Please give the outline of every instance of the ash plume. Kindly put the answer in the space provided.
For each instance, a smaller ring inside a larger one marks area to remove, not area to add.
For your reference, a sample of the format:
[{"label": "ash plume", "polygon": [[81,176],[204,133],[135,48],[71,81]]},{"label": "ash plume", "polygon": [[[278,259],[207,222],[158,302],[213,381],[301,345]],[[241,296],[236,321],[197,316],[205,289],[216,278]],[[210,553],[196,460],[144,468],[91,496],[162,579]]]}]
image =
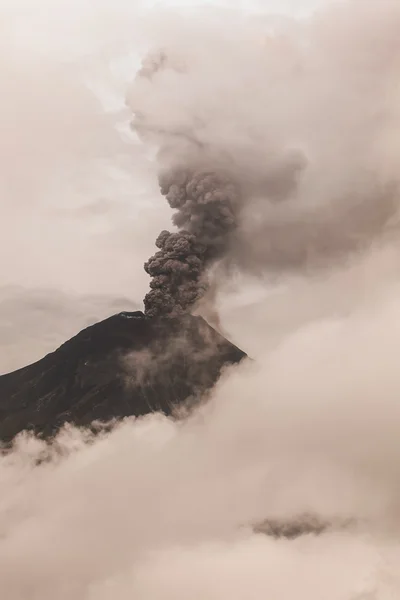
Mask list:
[{"label": "ash plume", "polygon": [[203,297],[208,288],[206,271],[208,266],[225,252],[229,243],[229,235],[236,226],[234,207],[237,202],[237,190],[229,179],[211,171],[174,170],[164,174],[160,179],[161,192],[166,198],[171,208],[177,209],[172,222],[181,230],[175,234],[165,230],[161,232],[156,241],[159,251],[145,263],[145,270],[152,278],[150,285],[151,290],[144,298],[145,311],[148,316],[166,315],[173,316],[186,312]]},{"label": "ash plume", "polygon": [[[190,166],[186,158],[183,167],[170,166],[162,170],[159,176],[160,193],[166,198],[170,207],[176,211],[171,220],[179,231],[175,232],[163,230],[156,239],[156,245],[159,250],[144,265],[145,271],[151,276],[150,289],[144,299],[145,314],[149,316],[176,316],[186,312],[202,299],[209,289],[207,270],[211,264],[227,252],[232,233],[237,225],[235,210],[239,202],[239,188],[227,174],[214,168],[207,168],[197,160]],[[171,67],[175,72],[185,72],[184,65],[171,61],[164,50],[148,53],[144,59],[137,78],[151,81],[156,74]],[[156,127],[154,130],[142,112],[137,112],[132,122],[132,128],[146,139],[152,133],[165,138],[158,153],[160,158],[170,152],[176,152],[176,140],[173,148],[167,141],[171,134]],[[191,154],[202,146],[191,135],[179,130],[175,136],[182,147],[182,141],[189,145]]]}]

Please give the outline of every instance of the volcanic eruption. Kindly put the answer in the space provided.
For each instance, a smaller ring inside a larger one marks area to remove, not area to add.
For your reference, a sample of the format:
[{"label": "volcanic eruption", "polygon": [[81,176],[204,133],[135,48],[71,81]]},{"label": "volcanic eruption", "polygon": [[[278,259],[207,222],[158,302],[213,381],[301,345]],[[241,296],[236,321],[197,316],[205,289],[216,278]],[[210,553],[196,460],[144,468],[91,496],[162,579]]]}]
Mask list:
[{"label": "volcanic eruption", "polygon": [[188,311],[207,292],[207,281],[206,270],[209,265],[224,253],[229,242],[229,235],[236,226],[234,207],[237,201],[237,189],[229,180],[213,172],[202,171],[196,172],[182,170],[167,173],[160,178],[161,193],[166,197],[171,208],[177,209],[172,222],[180,229],[178,233],[171,233],[165,230],[161,232],[156,241],[156,245],[160,250],[145,263],[145,269],[152,278],[150,284],[151,290],[144,298],[145,311],[148,316],[162,315],[175,316]]},{"label": "volcanic eruption", "polygon": [[[157,411],[174,416],[206,396],[216,382],[225,367],[240,362],[247,355],[227,340],[200,317],[191,315],[192,308],[202,299],[209,289],[207,269],[225,255],[237,223],[235,211],[239,204],[240,189],[226,171],[207,168],[198,158],[185,161],[185,167],[162,169],[159,174],[160,190],[175,211],[172,221],[178,232],[161,231],[156,241],[159,251],[145,263],[145,270],[151,276],[150,289],[144,299],[145,312],[122,312],[85,329],[54,352],[33,364],[0,377],[0,440],[10,442],[20,431],[28,429],[45,437],[53,437],[65,423],[94,428],[127,416],[138,416]],[[139,133],[149,135],[140,115],[136,114],[133,126]],[[144,66],[139,77],[152,73]],[[160,154],[169,150],[167,143],[160,150]],[[161,64],[165,64],[165,57],[161,54]]]},{"label": "volcanic eruption", "polygon": [[[123,124],[134,114],[134,129],[141,137],[139,165],[128,159],[130,204],[110,238],[121,235],[121,253],[98,257],[89,277],[116,294],[122,293],[111,275],[116,272],[133,286],[131,299],[140,301],[148,290],[142,265],[154,252],[150,246],[161,230],[156,257],[146,262],[151,284],[143,314],[136,305],[84,330],[37,363],[0,377],[0,440],[14,446],[1,454],[0,547],[0,587],[6,600],[144,600],[229,599],[386,600],[400,597],[399,395],[398,358],[400,334],[398,206],[400,7],[398,0],[348,0],[309,19],[288,19],[272,28],[263,14],[249,15],[248,7],[270,3],[246,2],[246,13],[211,8],[165,11],[156,8],[154,31],[144,31],[146,47],[164,47],[158,72],[143,67]],[[59,91],[69,106],[74,98],[60,78],[36,78],[34,46],[41,59],[47,35],[56,41],[78,8],[76,34],[84,32],[88,9],[93,8],[96,29],[102,7],[110,5],[101,35],[115,22],[118,5],[128,11],[144,2],[46,2],[56,10],[42,10],[35,21],[20,8],[30,0],[6,3],[23,17],[22,28],[6,22],[2,58],[13,48],[24,50],[30,85],[22,86],[20,104],[5,112],[4,165],[18,165],[17,181],[27,179],[23,159],[29,168],[44,140],[30,131],[18,145],[27,112],[37,117],[32,100],[43,82],[54,111],[45,116],[48,129],[60,119],[66,133],[71,124],[53,101]],[[219,293],[222,323],[256,360],[250,360],[201,318],[213,290]],[[164,208],[164,223],[146,222],[141,166],[159,184],[148,212]],[[99,75],[97,60],[88,59],[86,38],[68,37],[68,49],[81,42],[82,59],[76,77]],[[136,45],[126,77],[134,76],[142,19],[127,21],[123,12],[123,29]],[[3,265],[17,272],[22,235],[11,244],[3,234]],[[16,307],[19,331],[27,337],[26,318],[42,322],[38,312]],[[72,281],[55,254],[51,278],[58,270],[64,286]],[[67,263],[83,285],[86,273],[71,255]],[[29,249],[45,237],[34,219]],[[59,176],[50,162],[46,170],[46,187]],[[23,271],[41,270],[36,253]],[[244,276],[227,280],[230,268],[245,271]],[[24,429],[46,437],[46,442],[31,435],[14,436]],[[77,127],[91,134],[90,123],[82,117]],[[108,36],[101,46],[101,61],[112,42]],[[6,72],[3,100],[14,71]],[[24,54],[8,53],[18,66]],[[211,400],[193,411],[192,401]],[[75,187],[82,189],[82,162]],[[128,151],[138,157],[131,135]],[[255,298],[252,276],[262,290]],[[44,162],[58,147],[52,142]],[[111,179],[113,200],[120,199]],[[68,245],[84,249],[71,237]],[[350,253],[368,247],[355,259]],[[61,147],[67,140],[56,130]],[[118,51],[126,46],[118,35]],[[96,196],[103,180],[96,178]],[[105,239],[95,235],[95,247]]]},{"label": "volcanic eruption", "polygon": [[[159,157],[178,152],[176,144],[189,143],[189,151],[181,165],[163,168],[158,176],[161,194],[165,196],[171,208],[175,210],[172,221],[177,228],[177,232],[162,231],[155,242],[159,251],[145,263],[144,268],[151,278],[150,290],[144,298],[145,314],[150,317],[157,316],[175,316],[188,312],[206,293],[208,289],[207,269],[227,252],[231,235],[237,225],[236,209],[239,205],[240,190],[238,185],[226,171],[216,169],[214,164],[205,165],[198,150],[202,150],[197,141],[181,131],[173,132],[175,143],[171,146],[168,140],[172,133],[156,129],[156,135],[161,135],[162,141],[158,151]],[[160,70],[170,66],[178,70],[183,68],[171,63],[164,51],[158,51],[145,57],[137,76],[139,80],[145,78],[151,81],[153,75]],[[140,111],[136,111],[131,127],[145,140],[154,132]],[[194,149],[196,156],[191,162]]]}]

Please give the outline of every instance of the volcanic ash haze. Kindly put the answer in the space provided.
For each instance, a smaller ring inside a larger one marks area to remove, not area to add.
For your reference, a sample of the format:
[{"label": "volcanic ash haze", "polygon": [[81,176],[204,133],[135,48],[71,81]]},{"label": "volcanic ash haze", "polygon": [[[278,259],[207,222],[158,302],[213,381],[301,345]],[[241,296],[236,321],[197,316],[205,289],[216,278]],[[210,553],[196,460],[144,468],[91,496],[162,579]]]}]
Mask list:
[{"label": "volcanic ash haze", "polygon": [[[256,359],[223,375],[210,402],[179,422],[156,415],[126,422],[96,438],[72,429],[64,432],[52,446],[21,436],[11,453],[0,456],[0,590],[6,600],[156,600],[167,599],[386,600],[399,597],[400,526],[399,443],[400,266],[397,224],[398,207],[400,7],[397,1],[326,3],[314,17],[300,21],[216,10],[135,12],[122,1],[53,3],[26,14],[32,35],[10,37],[24,0],[0,8],[7,19],[3,47],[20,49],[12,58],[28,75],[24,97],[29,98],[36,58],[46,46],[53,61],[60,49],[58,32],[76,19],[76,26],[58,65],[62,71],[68,47],[71,78],[76,70],[76,89],[82,77],[102,73],[111,90],[113,80],[103,58],[128,47],[128,37],[143,55],[150,48],[164,48],[169,61],[151,77],[133,77],[128,101],[141,142],[140,173],[152,191],[154,178],[182,177],[187,195],[186,173],[217,175],[239,192],[229,197],[234,223],[214,249],[215,236],[205,237],[178,195],[171,208],[179,217],[171,234],[161,234],[159,251],[180,243],[186,249],[167,258],[174,261],[204,251],[193,271],[186,310],[197,296],[197,285],[206,287],[208,272],[216,270],[222,323],[236,343]],[[291,539],[277,539],[253,531],[264,519],[296,523],[303,515],[329,525],[325,530]],[[247,286],[256,279],[265,296],[228,311],[232,272]],[[155,223],[140,209],[133,224],[147,252]],[[153,198],[161,215],[156,231],[169,227],[168,204],[161,195]],[[135,253],[122,253],[125,276],[135,280]],[[79,113],[79,97],[74,104],[77,121],[67,128],[81,133],[88,105]],[[102,284],[120,268],[118,260],[102,263]],[[162,256],[151,277],[171,276]],[[16,247],[5,233],[1,239],[5,256],[11,256]],[[22,152],[18,156],[21,174],[32,165]],[[174,280],[173,293],[186,283],[183,270]],[[80,174],[91,156],[90,143],[81,157]],[[113,167],[114,136],[111,153],[104,153]],[[36,136],[38,147],[52,138]],[[171,293],[166,279],[159,289]],[[45,236],[37,236],[37,244],[46,245]],[[96,61],[89,53],[100,46]],[[94,24],[89,37],[87,22]]]},{"label": "volcanic ash haze", "polygon": [[[161,49],[147,55],[128,96],[128,103],[134,112],[133,127],[148,146],[158,151],[159,168],[164,181],[167,171],[169,186],[160,185],[172,208],[177,209],[175,223],[181,230],[199,220],[199,202],[193,196],[192,172],[197,179],[222,172],[236,191],[235,200],[228,201],[230,218],[234,223],[218,257],[226,268],[259,274],[328,266],[344,260],[351,253],[367,246],[390,227],[396,226],[398,204],[397,141],[399,110],[397,85],[399,9],[393,1],[366,4],[357,0],[328,6],[311,21],[295,22],[290,20],[241,18],[236,14],[197,12],[194,17],[176,16],[157,25],[154,44]],[[179,218],[182,204],[185,208],[184,219]],[[157,291],[150,295],[158,296],[160,288],[153,279]],[[217,183],[212,189],[221,192]]]}]

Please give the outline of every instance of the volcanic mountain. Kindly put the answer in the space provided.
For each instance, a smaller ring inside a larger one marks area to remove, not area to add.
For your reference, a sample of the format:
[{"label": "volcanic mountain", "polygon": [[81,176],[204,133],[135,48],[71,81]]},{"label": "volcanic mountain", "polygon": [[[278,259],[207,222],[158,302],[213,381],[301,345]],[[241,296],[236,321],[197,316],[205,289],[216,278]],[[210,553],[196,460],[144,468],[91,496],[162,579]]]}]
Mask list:
[{"label": "volcanic mountain", "polygon": [[239,362],[247,355],[223,337],[200,317],[185,315],[175,318],[147,317],[140,311],[120,313],[87,328],[39,361],[11,373],[0,376],[0,441],[9,442],[21,431],[30,430],[46,438],[53,436],[66,422],[81,426],[89,426],[95,421],[105,423],[131,415],[140,416],[155,411],[171,415],[179,408],[197,401],[211,390],[225,367]]}]

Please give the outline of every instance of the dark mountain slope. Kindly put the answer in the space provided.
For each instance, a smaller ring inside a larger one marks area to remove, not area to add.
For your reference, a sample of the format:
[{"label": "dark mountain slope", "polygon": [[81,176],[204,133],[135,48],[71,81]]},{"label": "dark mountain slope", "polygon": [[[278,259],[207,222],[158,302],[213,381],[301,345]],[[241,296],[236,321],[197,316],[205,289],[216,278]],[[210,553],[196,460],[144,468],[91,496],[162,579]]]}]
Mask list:
[{"label": "dark mountain slope", "polygon": [[195,400],[213,387],[224,366],[240,362],[247,355],[220,335],[201,318],[188,315],[177,318],[147,318],[140,312],[125,312],[113,316],[82,331],[55,351],[33,364],[0,377],[0,440],[9,441],[22,430],[29,429],[46,437],[53,435],[64,423],[69,422],[79,425],[89,425],[93,420],[105,421],[130,415],[138,416],[159,410],[167,414],[190,399]]}]

